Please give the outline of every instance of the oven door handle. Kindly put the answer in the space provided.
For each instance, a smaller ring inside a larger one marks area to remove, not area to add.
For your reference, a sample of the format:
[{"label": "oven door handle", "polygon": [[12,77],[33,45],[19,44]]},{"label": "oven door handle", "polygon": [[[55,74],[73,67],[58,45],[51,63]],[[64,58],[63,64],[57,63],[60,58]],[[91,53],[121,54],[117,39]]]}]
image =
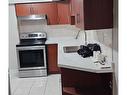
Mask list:
[{"label": "oven door handle", "polygon": [[45,46],[27,46],[23,47],[16,47],[17,50],[36,50],[45,49]]}]

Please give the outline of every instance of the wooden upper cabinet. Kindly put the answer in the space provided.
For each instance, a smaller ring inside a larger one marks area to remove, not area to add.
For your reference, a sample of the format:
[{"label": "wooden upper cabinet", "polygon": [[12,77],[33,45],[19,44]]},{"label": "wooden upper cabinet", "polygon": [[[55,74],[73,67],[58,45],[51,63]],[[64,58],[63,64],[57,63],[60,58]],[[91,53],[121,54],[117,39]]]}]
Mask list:
[{"label": "wooden upper cabinet", "polygon": [[112,28],[113,26],[113,0],[74,0],[75,2],[75,20],[76,26],[82,29],[88,30],[95,29],[99,29]]},{"label": "wooden upper cabinet", "polygon": [[34,14],[47,14],[49,24],[54,24],[52,25],[57,24],[58,24],[57,15],[58,15],[57,11],[57,7],[56,3],[36,3],[38,4],[34,3],[36,4],[32,4],[34,10],[35,10]]},{"label": "wooden upper cabinet", "polygon": [[84,21],[85,23],[84,19],[84,15],[85,17],[84,12],[84,5],[83,7],[84,0],[75,0],[75,25],[79,28],[84,29]]},{"label": "wooden upper cabinet", "polygon": [[17,16],[25,16],[33,14],[47,14],[48,20],[48,24],[52,25],[59,24],[71,24],[71,15],[70,10],[71,12],[70,4],[70,0],[65,0],[67,1],[61,2],[43,3],[39,3],[23,4],[16,4],[16,12]]},{"label": "wooden upper cabinet", "polygon": [[55,3],[35,3],[31,4],[16,4],[16,12],[17,16],[25,16],[33,14],[46,14],[48,18],[48,24],[52,25],[57,24],[58,24],[58,20],[57,15],[58,15],[57,10],[57,4]]},{"label": "wooden upper cabinet", "polygon": [[16,15],[19,16],[26,16],[31,14],[32,9],[31,6],[32,8],[31,4],[16,4]]},{"label": "wooden upper cabinet", "polygon": [[113,28],[113,0],[83,0],[85,1],[84,3],[85,9],[84,7],[85,20],[84,18],[86,29],[102,29],[109,28]]},{"label": "wooden upper cabinet", "polygon": [[75,1],[77,0],[70,0],[70,6],[71,16],[75,16],[75,10],[76,2]]},{"label": "wooden upper cabinet", "polygon": [[57,3],[58,11],[58,20],[59,24],[70,24],[70,15],[71,17],[70,10],[70,6],[69,2],[64,2],[62,3]]}]

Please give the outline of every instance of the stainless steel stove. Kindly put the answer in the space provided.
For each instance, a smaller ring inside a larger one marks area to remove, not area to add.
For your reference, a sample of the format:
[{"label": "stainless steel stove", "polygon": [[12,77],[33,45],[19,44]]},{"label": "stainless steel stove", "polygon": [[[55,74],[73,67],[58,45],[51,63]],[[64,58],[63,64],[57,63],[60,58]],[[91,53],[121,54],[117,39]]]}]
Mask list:
[{"label": "stainless steel stove", "polygon": [[47,36],[45,32],[37,32],[35,33],[24,33],[20,34],[20,43],[16,45],[18,60],[19,78],[20,77],[30,77],[43,76],[47,76],[47,68],[46,53],[46,47],[45,43]]}]

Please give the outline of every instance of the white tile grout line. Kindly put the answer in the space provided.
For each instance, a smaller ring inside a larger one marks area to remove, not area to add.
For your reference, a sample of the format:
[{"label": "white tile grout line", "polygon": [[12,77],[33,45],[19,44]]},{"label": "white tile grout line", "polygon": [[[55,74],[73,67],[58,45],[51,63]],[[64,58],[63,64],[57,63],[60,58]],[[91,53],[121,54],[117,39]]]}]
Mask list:
[{"label": "white tile grout line", "polygon": [[14,95],[14,94],[18,88],[18,84],[12,93],[12,95]]},{"label": "white tile grout line", "polygon": [[37,80],[34,80],[29,90],[29,91],[28,95],[30,95],[30,90],[31,92],[32,87],[36,81]]},{"label": "white tile grout line", "polygon": [[[62,89],[61,77],[60,76],[59,83],[59,88]],[[62,92],[60,92],[61,94],[62,95]],[[61,89],[61,91],[62,91],[62,90]]]},{"label": "white tile grout line", "polygon": [[43,95],[45,95],[46,90],[48,82],[48,76],[47,78],[44,91]]},{"label": "white tile grout line", "polygon": [[[14,94],[18,88],[18,87],[20,83],[20,82],[16,84],[16,88],[13,90],[12,95],[14,95]],[[12,84],[11,83],[11,85],[12,85]]]}]

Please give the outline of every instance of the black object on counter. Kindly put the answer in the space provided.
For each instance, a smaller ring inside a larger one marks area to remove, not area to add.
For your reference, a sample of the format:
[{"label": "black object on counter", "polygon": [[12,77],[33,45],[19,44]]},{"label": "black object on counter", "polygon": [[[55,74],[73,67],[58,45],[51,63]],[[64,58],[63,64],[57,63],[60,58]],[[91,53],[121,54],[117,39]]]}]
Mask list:
[{"label": "black object on counter", "polygon": [[79,55],[81,55],[83,58],[93,56],[93,52],[86,46],[81,46],[81,48],[77,51]]},{"label": "black object on counter", "polygon": [[101,52],[100,44],[99,46],[96,42],[95,44],[88,44],[87,46],[81,45],[79,50],[76,52],[84,58],[88,57],[93,56],[93,51],[100,51]]},{"label": "black object on counter", "polygon": [[87,46],[90,50],[95,51],[100,51],[101,53],[101,49],[99,44],[95,43],[96,44],[88,44]]}]

